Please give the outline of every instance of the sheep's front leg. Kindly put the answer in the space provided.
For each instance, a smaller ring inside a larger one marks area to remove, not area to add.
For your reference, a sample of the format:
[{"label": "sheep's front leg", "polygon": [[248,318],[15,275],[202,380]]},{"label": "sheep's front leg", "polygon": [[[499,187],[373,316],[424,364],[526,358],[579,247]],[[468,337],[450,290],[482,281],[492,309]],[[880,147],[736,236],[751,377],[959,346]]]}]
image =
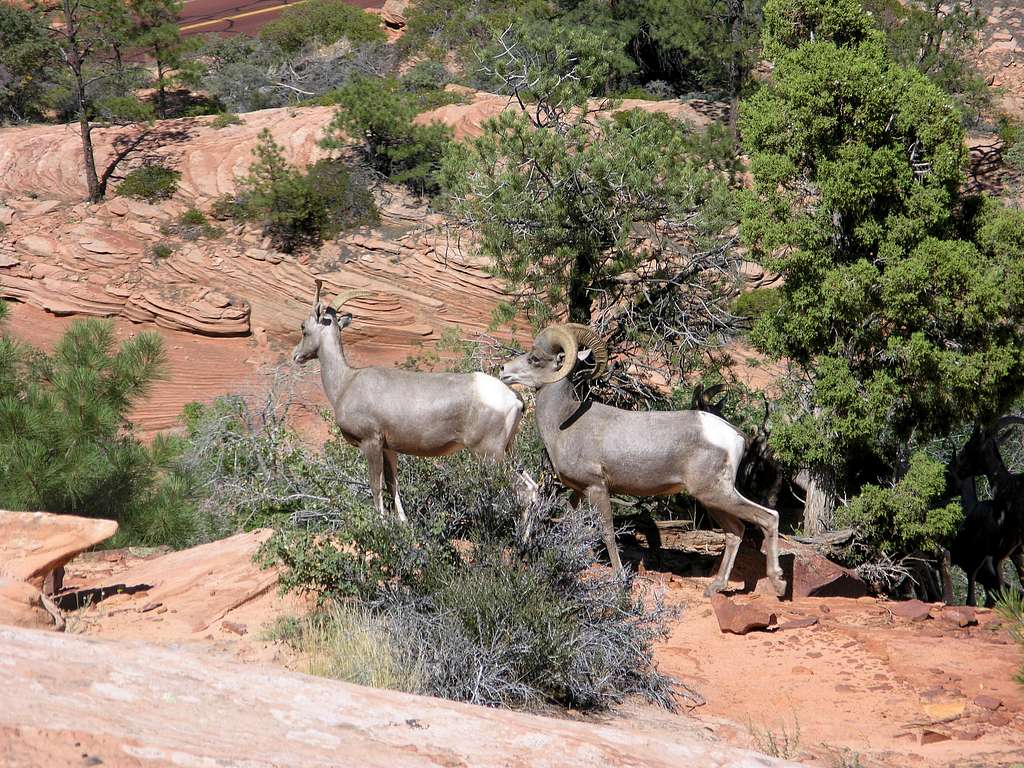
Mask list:
[{"label": "sheep's front leg", "polygon": [[382,485],[384,466],[384,457],[381,442],[377,439],[372,439],[361,442],[360,449],[368,462],[369,482],[375,510],[383,517],[384,513],[382,494]]},{"label": "sheep's front leg", "polygon": [[400,498],[398,488],[398,483],[397,464],[398,460],[396,452],[391,450],[384,450],[384,457],[385,481],[388,492],[392,499],[396,516],[403,522],[407,522],[407,518],[404,511]]},{"label": "sheep's front leg", "polygon": [[614,521],[608,491],[604,486],[593,486],[587,490],[587,499],[598,509],[602,537],[605,543],[612,566],[617,574],[622,574],[623,568],[615,536]]}]

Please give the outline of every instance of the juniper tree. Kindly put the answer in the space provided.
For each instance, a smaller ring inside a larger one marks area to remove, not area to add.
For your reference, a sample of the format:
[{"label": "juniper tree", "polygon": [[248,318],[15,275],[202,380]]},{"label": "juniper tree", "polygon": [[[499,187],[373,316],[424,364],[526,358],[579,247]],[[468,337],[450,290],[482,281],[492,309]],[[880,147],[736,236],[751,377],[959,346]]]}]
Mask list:
[{"label": "juniper tree", "polygon": [[453,218],[472,231],[475,244],[515,297],[498,318],[509,320],[517,309],[525,311],[537,326],[557,317],[596,325],[616,349],[631,352],[640,366],[653,354],[679,375],[693,362],[688,352],[712,345],[733,323],[728,310],[736,263],[730,238],[724,232],[729,195],[724,178],[699,157],[693,133],[679,120],[638,110],[612,115],[609,102],[595,103],[587,98],[613,69],[615,52],[606,51],[602,36],[575,31],[547,44],[503,37],[504,53],[493,61],[493,73],[519,106],[486,123],[478,139],[449,147],[442,164],[442,181]]},{"label": "juniper tree", "polygon": [[[917,70],[894,63],[879,32],[857,1],[770,0],[765,9],[764,48],[776,61],[772,82],[743,104],[740,127],[755,186],[743,210],[742,236],[763,264],[784,277],[778,309],[760,315],[752,334],[753,343],[770,357],[788,361],[793,374],[784,413],[775,426],[772,443],[779,457],[813,471],[805,523],[810,534],[827,522],[841,497],[852,501],[843,511],[847,520],[875,527],[880,550],[893,557],[932,548],[955,531],[960,511],[941,498],[941,464],[924,450],[930,439],[944,437],[961,422],[991,419],[1021,392],[1024,370],[1024,265],[1020,258],[1024,217],[991,201],[966,197],[961,191],[966,153],[960,113],[948,95]],[[905,521],[885,512],[897,504],[916,511]]]}]

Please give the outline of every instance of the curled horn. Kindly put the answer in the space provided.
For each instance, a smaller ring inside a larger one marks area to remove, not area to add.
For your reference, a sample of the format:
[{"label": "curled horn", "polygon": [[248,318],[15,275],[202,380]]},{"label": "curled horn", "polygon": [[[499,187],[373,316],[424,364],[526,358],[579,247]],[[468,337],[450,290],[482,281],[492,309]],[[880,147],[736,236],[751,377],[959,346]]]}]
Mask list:
[{"label": "curled horn", "polygon": [[355,298],[372,296],[372,292],[360,289],[351,289],[342,292],[337,295],[332,303],[332,307],[336,310],[340,310],[345,303]]},{"label": "curled horn", "polygon": [[560,369],[542,380],[546,383],[552,383],[560,380],[569,375],[577,361],[578,344],[575,335],[563,325],[552,325],[541,332],[535,340],[535,345],[542,340],[561,350],[565,356]]},{"label": "curled horn", "polygon": [[590,375],[590,379],[596,379],[607,369],[608,351],[606,344],[596,332],[585,324],[569,323],[563,326],[573,335],[577,344],[577,348],[582,347],[590,350],[593,356],[594,368]]},{"label": "curled horn", "polygon": [[1018,425],[1024,425],[1024,416],[1012,415],[1006,415],[997,420],[993,431],[997,434],[996,442],[1001,443],[1007,438],[1013,426]]}]

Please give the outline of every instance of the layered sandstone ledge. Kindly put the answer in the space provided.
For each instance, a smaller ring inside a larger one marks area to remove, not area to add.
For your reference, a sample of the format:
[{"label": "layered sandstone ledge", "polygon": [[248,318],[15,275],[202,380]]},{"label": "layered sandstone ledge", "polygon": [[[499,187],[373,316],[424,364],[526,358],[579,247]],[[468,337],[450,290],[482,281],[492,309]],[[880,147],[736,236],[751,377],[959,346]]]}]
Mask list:
[{"label": "layered sandstone ledge", "polygon": [[[162,121],[143,139],[135,158],[158,159],[182,173],[175,199],[158,206],[112,196],[97,205],[80,202],[84,195],[77,135],[63,126],[37,126],[0,130],[0,267],[0,296],[25,302],[53,313],[115,317],[211,336],[243,336],[258,328],[274,333],[294,330],[307,313],[314,278],[324,279],[329,291],[352,287],[370,289],[374,298],[355,301],[355,334],[372,335],[376,343],[396,350],[439,338],[445,326],[458,324],[467,333],[487,328],[493,307],[503,296],[500,285],[425,206],[392,190],[382,193],[380,225],[352,232],[310,254],[295,257],[275,252],[256,230],[228,223],[224,238],[183,242],[160,231],[190,205],[205,210],[216,196],[234,191],[235,179],[246,173],[261,129],[268,128],[291,162],[302,166],[323,156],[318,142],[333,113],[328,107],[266,110],[243,115],[243,124],[215,130],[209,117]],[[417,118],[445,122],[462,138],[478,133],[483,122],[510,106],[506,98],[476,93],[468,103],[447,106]],[[698,126],[708,123],[718,106],[704,102],[626,102],[621,108],[637,107],[668,113]],[[97,161],[100,166],[125,141],[139,138],[141,128],[96,130]],[[175,247],[169,258],[155,257],[152,247],[162,241]]]}]

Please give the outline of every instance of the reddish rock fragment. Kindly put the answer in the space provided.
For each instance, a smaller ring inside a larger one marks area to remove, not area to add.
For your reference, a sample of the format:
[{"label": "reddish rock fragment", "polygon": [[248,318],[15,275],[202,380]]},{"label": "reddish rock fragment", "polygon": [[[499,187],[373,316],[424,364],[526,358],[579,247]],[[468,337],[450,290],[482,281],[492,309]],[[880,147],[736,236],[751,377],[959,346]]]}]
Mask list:
[{"label": "reddish rock fragment", "polygon": [[930,606],[919,600],[907,600],[909,601],[894,602],[886,605],[892,614],[897,617],[903,619],[916,622],[925,620],[930,618]]},{"label": "reddish rock fragment", "polygon": [[778,631],[807,628],[818,624],[818,619],[815,617],[804,617],[783,622],[778,627]]},{"label": "reddish rock fragment", "polygon": [[759,630],[764,630],[777,623],[777,614],[759,603],[737,604],[717,593],[712,599],[712,606],[722,632],[729,632],[740,635]]},{"label": "reddish rock fragment", "polygon": [[982,708],[992,711],[999,709],[1002,705],[1002,701],[995,697],[984,694],[980,694],[974,698],[974,704]]}]

